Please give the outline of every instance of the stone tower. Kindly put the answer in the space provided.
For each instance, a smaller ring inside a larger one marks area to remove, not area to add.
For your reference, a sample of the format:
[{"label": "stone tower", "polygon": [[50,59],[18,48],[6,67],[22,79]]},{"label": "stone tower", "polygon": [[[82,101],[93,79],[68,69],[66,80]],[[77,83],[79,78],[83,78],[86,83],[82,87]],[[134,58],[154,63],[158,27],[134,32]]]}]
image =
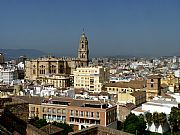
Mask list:
[{"label": "stone tower", "polygon": [[80,42],[78,52],[78,58],[79,58],[81,62],[80,61],[81,65],[79,66],[83,67],[88,66],[89,58],[89,52],[88,45],[88,41],[87,37],[86,37],[84,32],[83,32],[80,38]]},{"label": "stone tower", "polygon": [[161,94],[161,77],[158,75],[151,75],[147,77],[147,84],[146,95],[146,99],[147,101],[151,101],[154,97],[162,95]]}]

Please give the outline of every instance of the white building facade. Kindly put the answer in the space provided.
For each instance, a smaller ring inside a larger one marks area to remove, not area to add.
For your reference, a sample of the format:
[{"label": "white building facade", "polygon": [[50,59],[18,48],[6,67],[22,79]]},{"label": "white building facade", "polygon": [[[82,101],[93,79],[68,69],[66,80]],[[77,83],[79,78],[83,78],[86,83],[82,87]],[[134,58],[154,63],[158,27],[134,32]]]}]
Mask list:
[{"label": "white building facade", "polygon": [[11,84],[13,81],[18,79],[18,73],[16,69],[14,68],[4,68],[0,70],[0,79],[3,83],[7,84]]}]

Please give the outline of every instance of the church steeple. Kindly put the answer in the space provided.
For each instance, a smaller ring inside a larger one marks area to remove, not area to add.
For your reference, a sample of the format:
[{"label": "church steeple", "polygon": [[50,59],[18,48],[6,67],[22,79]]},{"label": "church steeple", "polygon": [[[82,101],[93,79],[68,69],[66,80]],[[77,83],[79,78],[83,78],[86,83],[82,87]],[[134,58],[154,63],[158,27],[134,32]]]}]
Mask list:
[{"label": "church steeple", "polygon": [[89,58],[89,53],[88,44],[88,40],[84,32],[84,29],[82,34],[81,34],[79,47],[78,52],[78,58],[79,58],[81,62],[81,66],[88,66]]}]

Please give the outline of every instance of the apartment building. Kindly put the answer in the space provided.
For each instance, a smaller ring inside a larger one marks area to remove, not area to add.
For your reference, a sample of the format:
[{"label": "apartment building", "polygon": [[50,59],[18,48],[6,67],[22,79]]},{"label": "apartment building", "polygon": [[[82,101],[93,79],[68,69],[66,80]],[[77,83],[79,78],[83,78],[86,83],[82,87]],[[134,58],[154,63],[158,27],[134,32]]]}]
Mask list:
[{"label": "apartment building", "polygon": [[115,128],[116,130],[117,126],[117,106],[114,104],[106,102],[101,101],[83,100],[77,100],[70,98],[65,97],[55,98],[50,98],[50,99],[38,97],[31,97],[23,96],[19,97],[15,97],[24,100],[29,103],[29,117],[32,118],[37,116],[42,119],[45,119],[50,122],[54,121],[63,122],[74,125],[75,130],[80,130],[94,125],[98,125],[106,127]]},{"label": "apartment building", "polygon": [[19,79],[18,78],[18,73],[16,68],[4,68],[0,70],[0,80],[1,80],[6,84],[11,84],[13,80]]},{"label": "apartment building", "polygon": [[[72,105],[67,107],[68,118],[67,119],[68,123],[77,126],[79,130],[95,125],[99,125],[107,127],[116,128],[117,126],[117,108],[118,107],[109,105],[106,103],[102,103],[98,101],[93,101],[89,102],[85,102],[79,103],[82,105],[74,105],[76,104],[74,101]],[[77,103],[79,104],[78,101]]]},{"label": "apartment building", "polygon": [[101,92],[101,90],[102,86],[106,83],[109,82],[109,69],[101,66],[97,66],[99,67],[86,67],[78,68],[73,72],[74,76],[74,88],[83,88],[90,91],[95,92]]}]

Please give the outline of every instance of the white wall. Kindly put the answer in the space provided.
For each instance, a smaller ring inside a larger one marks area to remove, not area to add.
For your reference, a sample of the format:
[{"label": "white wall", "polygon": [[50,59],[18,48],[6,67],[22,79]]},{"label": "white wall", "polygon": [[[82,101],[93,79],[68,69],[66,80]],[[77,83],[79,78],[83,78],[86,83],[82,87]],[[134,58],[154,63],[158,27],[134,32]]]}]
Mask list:
[{"label": "white wall", "polygon": [[168,124],[169,123],[165,123],[163,126],[163,128],[161,125],[157,126],[157,129],[156,126],[154,124],[153,122],[148,128],[148,123],[147,126],[146,130],[148,130],[152,132],[163,133],[169,130],[170,128]]}]

